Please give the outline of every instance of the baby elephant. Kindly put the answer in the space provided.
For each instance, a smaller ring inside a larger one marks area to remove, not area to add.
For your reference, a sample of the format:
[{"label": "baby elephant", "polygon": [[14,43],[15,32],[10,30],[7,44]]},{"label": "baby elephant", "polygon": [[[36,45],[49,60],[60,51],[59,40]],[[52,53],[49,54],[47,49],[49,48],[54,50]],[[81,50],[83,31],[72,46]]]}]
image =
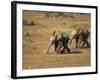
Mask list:
[{"label": "baby elephant", "polygon": [[56,31],[54,31],[50,38],[50,42],[47,52],[48,53],[50,48],[51,48],[52,45],[54,45],[55,51],[57,53],[64,53],[65,50],[69,51],[67,52],[70,53],[70,49],[68,48],[69,36],[64,33],[61,33],[61,32],[57,34],[56,35]]}]

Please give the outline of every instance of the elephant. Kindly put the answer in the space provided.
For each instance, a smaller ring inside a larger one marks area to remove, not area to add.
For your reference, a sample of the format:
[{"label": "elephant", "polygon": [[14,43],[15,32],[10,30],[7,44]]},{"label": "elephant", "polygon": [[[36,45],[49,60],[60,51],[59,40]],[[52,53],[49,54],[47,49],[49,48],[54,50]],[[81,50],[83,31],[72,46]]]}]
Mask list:
[{"label": "elephant", "polygon": [[90,33],[88,30],[84,30],[81,28],[79,28],[74,35],[72,35],[70,42],[71,43],[74,38],[76,43],[76,48],[84,48],[85,44],[88,49],[90,46],[89,42],[88,41],[88,40]]},{"label": "elephant", "polygon": [[55,29],[54,31],[50,38],[50,42],[49,46],[47,50],[47,54],[48,53],[50,48],[51,48],[52,45],[54,45],[54,49],[56,53],[64,53],[65,50],[69,51],[67,52],[70,53],[70,48],[69,50],[68,44],[69,40],[70,40],[68,35],[64,33],[61,32],[57,34],[56,33]]}]

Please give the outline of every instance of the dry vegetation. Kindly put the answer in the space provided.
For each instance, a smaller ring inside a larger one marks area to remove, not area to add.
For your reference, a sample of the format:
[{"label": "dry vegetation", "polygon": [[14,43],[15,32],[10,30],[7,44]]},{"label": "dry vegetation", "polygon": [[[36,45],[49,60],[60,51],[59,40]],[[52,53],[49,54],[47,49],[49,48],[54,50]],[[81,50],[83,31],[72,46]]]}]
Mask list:
[{"label": "dry vegetation", "polygon": [[27,69],[42,68],[47,68],[64,67],[69,67],[86,66],[90,66],[91,61],[90,60],[90,48],[86,49],[77,49],[76,50],[75,45],[74,41],[73,44],[68,46],[71,48],[71,52],[69,55],[66,51],[65,54],[56,54],[53,50],[53,46],[52,49],[51,48],[50,53],[48,54],[45,53],[47,49],[49,43],[49,39],[51,34],[54,28],[57,31],[65,32],[66,34],[70,35],[71,29],[74,25],[78,27],[77,28],[81,27],[85,29],[87,29],[87,27],[90,31],[90,14],[74,13],[65,13],[51,12],[47,12],[29,11],[25,11],[24,9],[23,14],[23,69]]}]

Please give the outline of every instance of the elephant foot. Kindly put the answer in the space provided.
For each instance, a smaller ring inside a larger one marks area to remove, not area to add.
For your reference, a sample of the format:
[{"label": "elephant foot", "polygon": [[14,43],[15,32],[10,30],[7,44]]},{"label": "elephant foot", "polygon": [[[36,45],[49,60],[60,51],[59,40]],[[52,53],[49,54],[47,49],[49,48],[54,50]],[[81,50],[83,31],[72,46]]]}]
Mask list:
[{"label": "elephant foot", "polygon": [[69,49],[68,52],[69,53],[72,51]]}]

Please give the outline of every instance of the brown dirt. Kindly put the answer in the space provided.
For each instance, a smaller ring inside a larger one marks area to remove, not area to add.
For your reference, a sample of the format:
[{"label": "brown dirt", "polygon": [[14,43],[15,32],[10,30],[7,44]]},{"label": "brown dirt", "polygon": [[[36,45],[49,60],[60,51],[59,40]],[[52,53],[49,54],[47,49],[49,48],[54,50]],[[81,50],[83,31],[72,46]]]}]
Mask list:
[{"label": "brown dirt", "polygon": [[[29,11],[23,11],[23,20],[27,20],[29,22],[34,22],[34,25],[23,25],[23,69],[27,69],[42,68],[48,68],[65,67],[71,67],[86,66],[90,66],[91,60],[90,62],[91,55],[90,48],[86,49],[76,49],[75,46],[75,42],[73,41],[74,42],[70,45],[69,46],[71,49],[71,53],[68,54],[66,51],[64,54],[56,54],[53,50],[53,46],[52,48],[49,53],[49,54],[46,53],[47,47],[48,49],[49,40],[50,36],[54,28],[57,31],[65,32],[66,34],[70,35],[71,30],[74,25],[78,26],[77,27],[77,28],[81,27],[85,29],[89,29],[90,31],[90,15],[88,14],[81,14],[81,15],[77,13],[71,13],[70,15],[74,16],[73,18],[68,16],[66,17],[59,16],[57,19],[55,16],[51,17],[45,17],[44,14],[46,12]],[[68,14],[67,12],[66,15]]]}]

